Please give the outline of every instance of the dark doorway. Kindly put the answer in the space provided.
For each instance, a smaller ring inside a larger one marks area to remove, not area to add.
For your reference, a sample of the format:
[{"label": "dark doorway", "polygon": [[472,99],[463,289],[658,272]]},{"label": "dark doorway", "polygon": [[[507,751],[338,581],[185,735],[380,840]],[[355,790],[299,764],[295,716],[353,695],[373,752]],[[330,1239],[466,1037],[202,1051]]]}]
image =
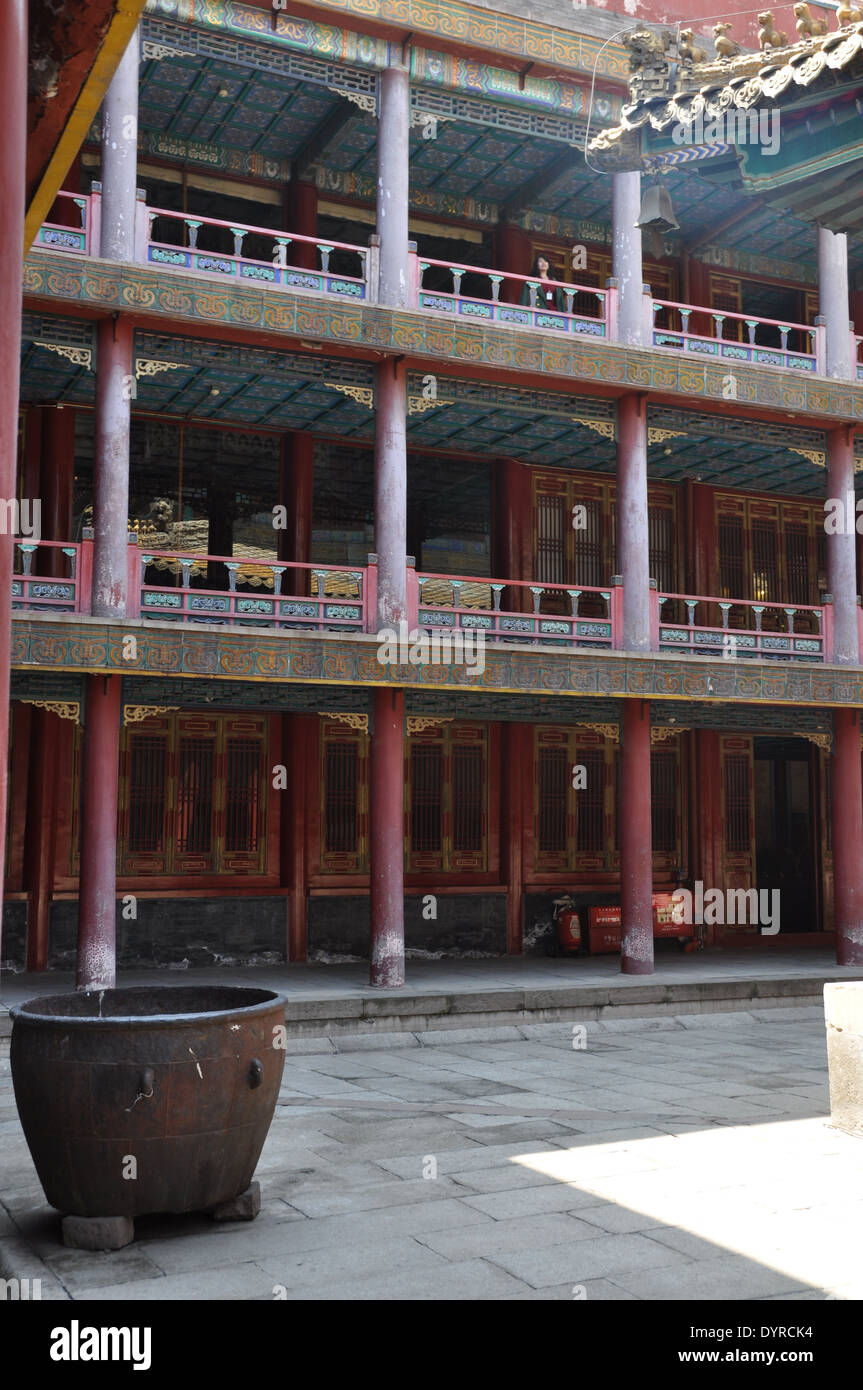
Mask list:
[{"label": "dark doorway", "polygon": [[754,743],[754,787],[756,882],[759,890],[780,890],[780,933],[811,932],[818,929],[814,866],[812,805],[809,745],[804,740],[756,739]]}]

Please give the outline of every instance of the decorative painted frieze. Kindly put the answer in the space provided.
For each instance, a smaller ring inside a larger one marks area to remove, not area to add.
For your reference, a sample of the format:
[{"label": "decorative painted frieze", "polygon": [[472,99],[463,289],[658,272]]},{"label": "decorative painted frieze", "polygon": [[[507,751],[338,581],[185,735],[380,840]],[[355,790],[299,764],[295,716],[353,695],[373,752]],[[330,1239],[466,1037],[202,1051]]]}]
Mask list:
[{"label": "decorative painted frieze", "polygon": [[11,664],[14,669],[200,679],[324,686],[398,686],[407,689],[525,695],[541,705],[544,697],[640,698],[756,705],[863,708],[863,668],[755,661],[736,662],[662,654],[631,654],[598,650],[571,651],[486,645],[484,670],[479,680],[471,669],[458,664],[442,667],[428,663],[382,666],[377,659],[379,644],[375,636],[298,636],[226,629],[199,631],[154,622],[137,631],[137,657],[130,662],[124,641],[126,625],[69,620],[58,622],[17,615],[13,617]]}]

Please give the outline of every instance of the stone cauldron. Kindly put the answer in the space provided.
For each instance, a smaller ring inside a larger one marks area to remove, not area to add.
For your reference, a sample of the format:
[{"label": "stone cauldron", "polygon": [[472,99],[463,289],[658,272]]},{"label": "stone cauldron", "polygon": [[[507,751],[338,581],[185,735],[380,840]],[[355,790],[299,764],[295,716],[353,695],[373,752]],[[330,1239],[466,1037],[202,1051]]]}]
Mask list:
[{"label": "stone cauldron", "polygon": [[117,1248],[133,1239],[135,1215],[210,1211],[218,1219],[251,1219],[260,1207],[259,1187],[251,1181],[274,1113],[285,1058],[279,1028],[284,1025],[284,999],[270,989],[209,985],[129,988],[37,998],[12,1009],[11,1065],[17,1106],[27,1142],[48,1201],[65,1215],[63,1231],[65,1243],[91,1249]]}]

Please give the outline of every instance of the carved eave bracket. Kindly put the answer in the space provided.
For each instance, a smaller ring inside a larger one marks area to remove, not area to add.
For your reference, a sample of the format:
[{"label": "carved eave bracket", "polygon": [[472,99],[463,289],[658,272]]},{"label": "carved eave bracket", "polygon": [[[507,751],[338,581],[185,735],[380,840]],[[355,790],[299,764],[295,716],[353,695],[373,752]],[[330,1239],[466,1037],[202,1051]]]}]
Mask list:
[{"label": "carved eave bracket", "polygon": [[176,711],[180,707],[174,706],[123,704],[123,725],[127,726],[131,724],[142,722],[152,717],[157,717],[166,713]]},{"label": "carved eave bracket", "polygon": [[62,719],[71,720],[76,723],[81,724],[81,703],[77,701],[56,701],[25,698],[19,702],[52,712]]}]

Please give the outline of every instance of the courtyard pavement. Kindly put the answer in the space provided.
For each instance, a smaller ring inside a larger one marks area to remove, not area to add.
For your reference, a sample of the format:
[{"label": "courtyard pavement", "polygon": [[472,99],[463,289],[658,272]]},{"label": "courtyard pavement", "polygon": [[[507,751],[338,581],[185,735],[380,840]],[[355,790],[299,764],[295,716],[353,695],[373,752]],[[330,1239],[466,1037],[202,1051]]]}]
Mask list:
[{"label": "courtyard pavement", "polygon": [[98,1254],[63,1249],[57,1214],[45,1204],[15,1113],[8,1062],[2,1062],[0,1141],[0,1274],[42,1278],[42,1299],[403,1300],[858,1299],[863,1297],[863,1142],[830,1128],[822,1009],[790,1006],[740,1013],[526,1025],[518,1041],[500,1043],[449,1039],[445,1033],[320,1041],[318,1051],[288,1056],[279,1107],[256,1174],[263,1188],[263,1211],[254,1223],[215,1227],[206,1217],[139,1219],[135,1243],[118,1252]]}]

